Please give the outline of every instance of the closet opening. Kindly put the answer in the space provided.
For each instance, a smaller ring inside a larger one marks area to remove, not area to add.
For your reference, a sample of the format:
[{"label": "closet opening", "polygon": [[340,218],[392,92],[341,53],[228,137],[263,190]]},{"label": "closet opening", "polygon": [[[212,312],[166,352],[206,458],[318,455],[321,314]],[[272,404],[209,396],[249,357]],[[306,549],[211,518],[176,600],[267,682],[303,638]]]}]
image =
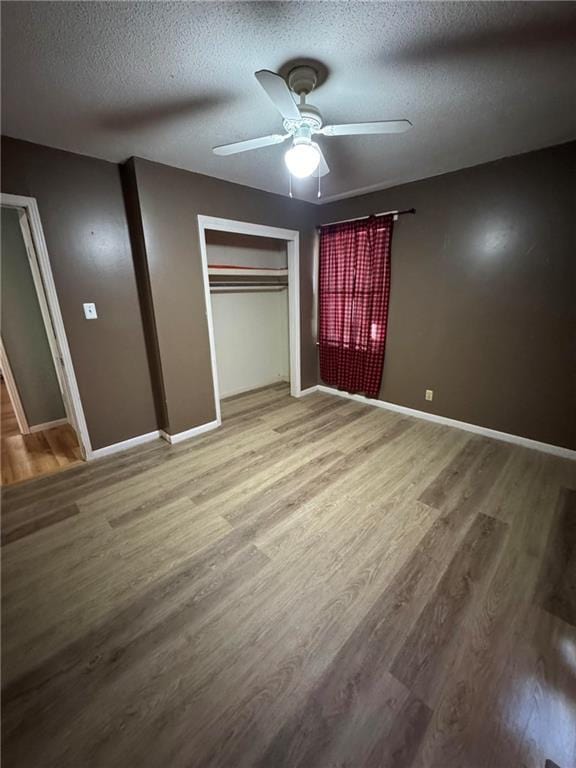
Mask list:
[{"label": "closet opening", "polygon": [[210,217],[198,216],[203,267],[217,419],[221,424],[221,400],[285,381],[290,387],[290,395],[300,396],[300,327],[299,274],[299,233],[295,231]]},{"label": "closet opening", "polygon": [[91,450],[75,380],[36,202],[33,198],[1,194],[1,228],[2,236],[0,370],[2,485],[7,485],[49,474],[70,467],[89,457]]}]

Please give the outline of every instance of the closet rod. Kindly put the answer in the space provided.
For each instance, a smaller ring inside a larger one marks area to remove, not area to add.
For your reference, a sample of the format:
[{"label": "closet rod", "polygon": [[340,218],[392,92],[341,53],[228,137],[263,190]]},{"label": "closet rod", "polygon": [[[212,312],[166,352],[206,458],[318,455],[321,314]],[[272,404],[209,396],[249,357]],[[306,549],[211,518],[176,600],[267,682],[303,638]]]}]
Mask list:
[{"label": "closet rod", "polygon": [[287,289],[289,286],[269,286],[263,285],[259,286],[249,285],[223,286],[217,286],[214,285],[210,286],[210,293],[225,292],[279,292]]},{"label": "closet rod", "polygon": [[318,231],[323,228],[323,227],[363,220],[373,217],[378,217],[392,215],[396,218],[397,216],[416,213],[416,208],[411,208],[411,209],[387,211],[354,218],[329,222],[317,226]]}]

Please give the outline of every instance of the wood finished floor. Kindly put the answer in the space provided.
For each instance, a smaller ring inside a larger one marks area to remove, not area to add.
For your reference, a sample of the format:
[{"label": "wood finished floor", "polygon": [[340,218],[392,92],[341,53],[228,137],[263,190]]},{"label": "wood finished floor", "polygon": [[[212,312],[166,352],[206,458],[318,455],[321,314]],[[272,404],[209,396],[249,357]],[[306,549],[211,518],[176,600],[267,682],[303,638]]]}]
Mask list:
[{"label": "wood finished floor", "polygon": [[67,424],[25,435],[21,434],[5,383],[3,378],[0,382],[0,441],[1,485],[7,485],[54,473],[80,463],[82,459],[78,441],[73,429]]},{"label": "wood finished floor", "polygon": [[160,442],[4,491],[3,540],[4,635],[3,754],[5,768],[224,768],[543,768],[547,759],[564,768],[576,766],[576,467],[575,463],[319,393],[294,401],[283,384],[223,402],[224,427],[176,447]]}]

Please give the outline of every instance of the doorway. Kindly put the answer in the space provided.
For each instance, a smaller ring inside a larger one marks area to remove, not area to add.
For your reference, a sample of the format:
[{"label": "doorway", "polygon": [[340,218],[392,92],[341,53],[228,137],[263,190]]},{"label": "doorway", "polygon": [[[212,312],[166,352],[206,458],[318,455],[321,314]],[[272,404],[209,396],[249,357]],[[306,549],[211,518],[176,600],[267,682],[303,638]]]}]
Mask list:
[{"label": "doorway", "polygon": [[[221,423],[220,398],[261,386],[268,375],[270,381],[288,379],[292,397],[300,397],[300,308],[299,285],[299,231],[199,215],[198,220],[212,365],[217,423]],[[256,359],[249,338],[245,338],[246,348],[251,353],[242,359],[242,351],[238,343],[242,338],[242,329],[237,328],[224,332],[223,324],[238,319],[238,311],[243,312],[247,333],[257,330],[257,313],[261,312],[262,324],[268,324],[267,329],[259,328],[256,341],[262,347],[262,354],[270,356],[273,342],[269,337],[272,326],[278,328],[278,359]],[[220,254],[227,248],[229,259],[223,263],[214,264],[208,257],[209,249],[220,245]],[[242,363],[254,369],[237,376],[235,385],[231,370]],[[228,291],[234,295],[233,306],[225,308],[222,296]],[[215,328],[215,308],[218,315],[217,319],[220,343],[217,351]],[[219,367],[223,374],[224,391],[221,390]],[[243,259],[240,253],[249,240],[253,246],[245,248]],[[254,239],[262,239],[260,245],[255,246]],[[258,384],[258,375],[265,377]]]},{"label": "doorway", "polygon": [[[71,386],[73,371],[36,204],[34,199],[1,194],[2,259],[2,308],[0,332],[0,379],[2,485],[8,485],[46,475],[77,464],[90,454],[90,446],[80,403]],[[57,321],[61,324],[58,333],[56,327]]]}]

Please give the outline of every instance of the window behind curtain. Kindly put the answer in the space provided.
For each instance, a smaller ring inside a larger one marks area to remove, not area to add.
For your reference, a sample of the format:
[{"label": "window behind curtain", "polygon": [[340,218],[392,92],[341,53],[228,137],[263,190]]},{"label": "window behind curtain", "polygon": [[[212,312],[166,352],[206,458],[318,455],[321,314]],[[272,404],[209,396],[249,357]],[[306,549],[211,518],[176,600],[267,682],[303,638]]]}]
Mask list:
[{"label": "window behind curtain", "polygon": [[390,284],[390,264],[393,217],[372,218],[323,227],[320,236],[319,282],[319,344],[321,377],[325,383],[352,393],[361,393],[377,398],[381,381],[386,338]]}]

